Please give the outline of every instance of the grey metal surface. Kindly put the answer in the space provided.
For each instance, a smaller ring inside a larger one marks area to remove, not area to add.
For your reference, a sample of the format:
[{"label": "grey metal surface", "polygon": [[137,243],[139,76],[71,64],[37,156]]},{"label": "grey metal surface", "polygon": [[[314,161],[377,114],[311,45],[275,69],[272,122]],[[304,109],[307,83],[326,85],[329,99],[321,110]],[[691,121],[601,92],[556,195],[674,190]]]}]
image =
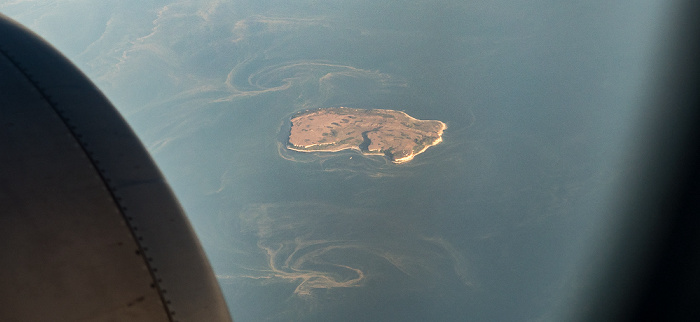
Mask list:
[{"label": "grey metal surface", "polygon": [[224,321],[231,320],[216,279],[187,219],[151,158],[121,117],[101,93],[69,62],[35,35],[0,14],[0,320],[64,321],[91,320],[129,320]]}]

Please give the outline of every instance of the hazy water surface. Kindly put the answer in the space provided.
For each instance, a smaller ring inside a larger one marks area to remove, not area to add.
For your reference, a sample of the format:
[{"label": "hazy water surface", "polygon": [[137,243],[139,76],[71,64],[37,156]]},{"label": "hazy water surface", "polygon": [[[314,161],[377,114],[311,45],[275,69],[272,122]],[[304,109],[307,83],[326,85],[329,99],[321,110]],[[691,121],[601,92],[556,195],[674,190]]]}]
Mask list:
[{"label": "hazy water surface", "polygon": [[[77,3],[57,1],[52,8],[20,2],[1,4],[0,9],[40,32],[73,59],[103,89],[140,135],[177,193],[205,247],[236,321],[268,321],[553,320],[581,284],[576,269],[601,222],[603,195],[624,166],[616,163],[638,93],[648,45],[644,36],[653,7],[626,7],[605,2],[573,5],[552,1],[410,1],[270,1],[185,1],[166,4],[155,1],[93,7],[76,22],[69,22]],[[436,119],[449,124],[443,142],[403,165],[390,164],[384,158],[351,152],[307,154],[284,149],[289,117],[299,110],[336,106],[397,109],[421,119]],[[76,34],[70,41],[50,27],[57,25]]]}]

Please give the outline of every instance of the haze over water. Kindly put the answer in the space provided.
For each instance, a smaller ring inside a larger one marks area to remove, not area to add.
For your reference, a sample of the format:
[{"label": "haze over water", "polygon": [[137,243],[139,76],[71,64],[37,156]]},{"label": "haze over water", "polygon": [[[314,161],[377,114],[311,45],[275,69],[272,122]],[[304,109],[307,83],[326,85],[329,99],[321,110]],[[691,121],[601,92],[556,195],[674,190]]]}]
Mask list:
[{"label": "haze over water", "polygon": [[[603,208],[613,180],[629,166],[620,163],[626,136],[634,118],[650,48],[656,2],[649,0],[646,6],[600,2],[573,5],[554,1],[414,1],[409,3],[394,1],[223,1],[141,2],[87,5],[79,1],[56,1],[51,8],[21,1],[0,3],[0,11],[31,27],[65,53],[100,87],[127,119],[153,155],[186,210],[211,261],[235,321],[453,321],[556,320],[582,282],[580,266],[591,253],[587,245],[596,239],[605,222]],[[433,119],[448,123],[442,141],[406,164],[396,165],[379,156],[363,156],[356,152],[302,153],[284,149],[290,116],[301,110],[336,106],[401,110],[418,119]]]}]

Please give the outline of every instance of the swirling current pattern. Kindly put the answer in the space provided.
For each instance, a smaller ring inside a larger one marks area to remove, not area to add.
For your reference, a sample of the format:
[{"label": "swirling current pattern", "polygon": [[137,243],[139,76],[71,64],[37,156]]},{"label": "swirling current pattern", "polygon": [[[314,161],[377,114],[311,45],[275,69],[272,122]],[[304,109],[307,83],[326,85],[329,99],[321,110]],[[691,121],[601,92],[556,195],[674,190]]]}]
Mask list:
[{"label": "swirling current pattern", "polygon": [[[241,265],[236,272],[217,275],[221,281],[235,281],[241,279],[261,280],[270,283],[291,283],[295,285],[294,294],[301,297],[312,296],[315,290],[328,290],[363,286],[367,281],[386,272],[386,267],[405,278],[418,280],[446,275],[453,275],[466,286],[471,286],[467,264],[463,256],[447,241],[438,237],[415,237],[393,227],[391,220],[386,214],[374,212],[368,209],[339,207],[328,204],[299,202],[255,205],[243,212],[241,219],[248,234],[255,236],[258,259],[244,262],[260,264],[254,267]],[[377,240],[376,229],[385,229],[389,238]]]}]

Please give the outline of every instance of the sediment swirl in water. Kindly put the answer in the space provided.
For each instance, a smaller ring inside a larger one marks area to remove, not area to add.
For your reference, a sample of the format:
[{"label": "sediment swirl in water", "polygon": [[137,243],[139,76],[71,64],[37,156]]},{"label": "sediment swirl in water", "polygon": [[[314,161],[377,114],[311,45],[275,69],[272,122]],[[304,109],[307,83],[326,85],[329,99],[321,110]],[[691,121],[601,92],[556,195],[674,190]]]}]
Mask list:
[{"label": "sediment swirl in water", "polygon": [[[452,277],[467,287],[471,284],[463,255],[444,239],[436,237],[430,238],[396,227],[395,219],[368,209],[340,207],[316,203],[257,204],[242,213],[241,220],[244,224],[244,228],[254,240],[259,260],[248,260],[236,271],[218,275],[221,280],[249,279],[263,283],[291,283],[295,286],[293,294],[300,296],[312,296],[315,290],[364,287],[369,278],[390,274],[401,274],[412,283],[420,284],[422,280],[448,277],[451,266]],[[377,229],[384,231],[380,235],[376,234]]]}]

